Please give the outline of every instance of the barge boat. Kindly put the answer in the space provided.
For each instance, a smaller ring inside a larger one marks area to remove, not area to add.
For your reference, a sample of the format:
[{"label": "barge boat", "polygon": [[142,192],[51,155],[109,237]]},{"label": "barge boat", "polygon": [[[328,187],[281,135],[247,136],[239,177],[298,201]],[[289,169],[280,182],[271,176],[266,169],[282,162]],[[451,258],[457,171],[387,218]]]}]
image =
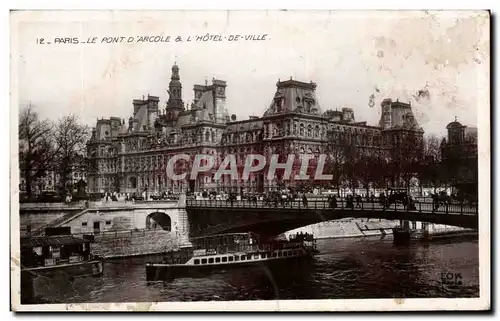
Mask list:
[{"label": "barge boat", "polygon": [[74,276],[97,275],[103,274],[103,263],[101,259],[91,254],[90,240],[77,238],[69,235],[59,235],[57,236],[29,237],[21,237],[21,272],[35,274],[52,274],[61,271],[65,274]]},{"label": "barge boat", "polygon": [[261,240],[258,234],[250,233],[236,233],[224,234],[206,237],[195,238],[191,240],[193,247],[166,257],[159,263],[146,263],[146,276],[148,281],[162,280],[188,276],[201,275],[214,271],[256,265],[264,265],[268,267],[281,264],[288,266],[293,263],[298,264],[309,261],[317,253],[315,240],[312,235],[302,235],[294,236],[287,240]]},{"label": "barge boat", "polygon": [[34,303],[45,296],[45,291],[47,291],[56,285],[70,283],[78,277],[97,276],[101,276],[103,272],[103,261],[98,257],[91,254],[90,240],[76,238],[70,235],[59,235],[55,236],[31,237],[22,237],[20,242],[21,252],[21,300],[23,304],[27,304]]}]

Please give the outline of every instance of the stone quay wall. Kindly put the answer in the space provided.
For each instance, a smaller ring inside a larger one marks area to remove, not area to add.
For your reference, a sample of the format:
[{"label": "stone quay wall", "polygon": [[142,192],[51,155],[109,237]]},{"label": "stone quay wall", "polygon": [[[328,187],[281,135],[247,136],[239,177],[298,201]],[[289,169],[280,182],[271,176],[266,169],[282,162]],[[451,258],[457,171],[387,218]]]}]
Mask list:
[{"label": "stone quay wall", "polygon": [[106,258],[111,258],[135,256],[162,253],[178,249],[178,239],[174,232],[165,231],[161,230],[139,230],[121,231],[114,233],[103,233],[95,236],[95,241],[92,245],[92,252],[96,255]]}]

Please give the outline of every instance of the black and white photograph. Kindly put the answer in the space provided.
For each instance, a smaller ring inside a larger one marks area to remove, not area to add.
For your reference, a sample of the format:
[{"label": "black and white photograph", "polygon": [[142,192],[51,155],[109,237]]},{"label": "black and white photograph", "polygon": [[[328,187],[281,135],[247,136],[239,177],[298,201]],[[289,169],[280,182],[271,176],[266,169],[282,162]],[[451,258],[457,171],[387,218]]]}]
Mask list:
[{"label": "black and white photograph", "polygon": [[199,11],[192,10],[100,11],[11,11],[10,228],[11,306],[14,311],[315,311],[488,310],[490,306],[490,11],[329,11],[325,10]]}]

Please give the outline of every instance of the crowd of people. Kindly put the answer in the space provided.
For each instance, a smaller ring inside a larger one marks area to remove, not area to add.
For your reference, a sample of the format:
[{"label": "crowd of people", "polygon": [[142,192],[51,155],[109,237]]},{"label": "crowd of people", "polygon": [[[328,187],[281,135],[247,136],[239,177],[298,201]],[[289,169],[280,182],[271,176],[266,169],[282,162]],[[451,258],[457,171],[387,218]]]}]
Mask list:
[{"label": "crowd of people", "polygon": [[[203,191],[199,196],[206,200],[222,200],[228,203],[233,207],[238,200],[243,200],[255,206],[262,202],[264,206],[284,207],[301,206],[305,208],[309,207],[310,198],[304,193],[299,193],[291,191],[285,192],[271,191],[266,193],[252,194],[246,195],[242,193],[230,192]],[[349,194],[342,198],[335,194],[332,194],[327,197],[327,203],[329,208],[364,208],[366,204],[373,204],[377,203],[386,208],[395,203],[399,203],[403,205],[405,209],[412,210],[416,210],[416,200],[405,192],[391,192],[386,194],[382,192],[376,197],[373,193],[362,195],[357,193]],[[149,195],[145,190],[141,193],[130,193],[108,192],[101,194],[100,200],[107,202],[119,201],[134,202],[140,200],[157,200],[175,198],[175,194],[164,192],[157,195]],[[442,205],[451,204],[452,197],[442,193],[431,194],[432,202],[434,211],[438,210]],[[324,198],[318,197],[312,199],[324,201]],[[196,198],[195,194],[188,194],[188,197]]]},{"label": "crowd of people", "polygon": [[[391,194],[387,197],[383,192],[378,196],[378,200],[373,193],[369,196],[367,195],[363,196],[359,194],[350,194],[345,197],[346,208],[363,208],[363,203],[374,204],[378,201],[378,203],[384,208],[385,208],[399,201],[403,206],[409,210],[416,210],[415,202],[414,198],[403,193],[395,194]],[[329,208],[336,208],[338,203],[336,195],[332,195],[328,197]]]},{"label": "crowd of people", "polygon": [[289,241],[296,241],[300,242],[305,241],[311,241],[315,238],[314,237],[311,233],[310,235],[308,232],[303,233],[301,230],[300,234],[298,231],[294,236],[293,234],[289,235]]},{"label": "crowd of people", "polygon": [[124,202],[147,201],[152,200],[173,199],[177,199],[178,197],[171,193],[165,192],[158,194],[150,194],[145,191],[141,193],[137,192],[131,193],[124,193],[115,191],[111,193],[107,191],[103,193],[97,193],[89,194],[87,201],[87,205],[89,201],[106,202]]},{"label": "crowd of people", "polygon": [[[364,204],[379,204],[384,208],[388,207],[392,204],[399,203],[409,210],[416,210],[416,200],[405,193],[391,193],[387,195],[383,191],[377,198],[373,193],[369,195],[350,194],[342,198],[334,194],[327,197],[327,203],[329,208],[364,208]],[[264,206],[279,207],[301,206],[307,209],[311,200],[305,192],[300,195],[291,192],[287,193],[271,192],[266,193],[249,195],[245,196],[230,192],[224,199],[230,206],[234,206],[238,199],[242,201],[248,202],[252,205],[258,206],[260,200]],[[324,202],[324,198],[314,197],[313,200]],[[209,197],[209,201],[216,198]]]}]

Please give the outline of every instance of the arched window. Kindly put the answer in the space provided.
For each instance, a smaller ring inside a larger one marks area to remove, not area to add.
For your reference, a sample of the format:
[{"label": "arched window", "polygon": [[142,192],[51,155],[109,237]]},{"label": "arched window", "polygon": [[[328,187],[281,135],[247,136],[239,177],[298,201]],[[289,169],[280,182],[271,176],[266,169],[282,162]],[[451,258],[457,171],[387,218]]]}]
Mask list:
[{"label": "arched window", "polygon": [[307,137],[311,137],[312,135],[312,126],[310,125],[308,125],[307,132]]},{"label": "arched window", "polygon": [[319,137],[320,129],[319,131],[319,127],[320,126],[316,125],[314,131],[314,137],[317,138]]},{"label": "arched window", "polygon": [[216,138],[215,137],[215,131],[212,131],[211,134],[211,141],[214,142],[215,142]]},{"label": "arched window", "polygon": [[304,124],[301,123],[300,126],[300,130],[299,134],[300,136],[304,136]]},{"label": "arched window", "polygon": [[206,131],[205,134],[205,141],[210,141],[210,135],[209,131]]}]

